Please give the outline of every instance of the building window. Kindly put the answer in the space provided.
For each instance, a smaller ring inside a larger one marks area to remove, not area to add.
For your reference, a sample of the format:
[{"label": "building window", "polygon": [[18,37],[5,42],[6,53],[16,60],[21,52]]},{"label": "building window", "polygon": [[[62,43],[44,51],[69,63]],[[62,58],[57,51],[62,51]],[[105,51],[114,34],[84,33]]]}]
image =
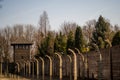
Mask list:
[{"label": "building window", "polygon": [[19,45],[19,49],[23,49],[23,45]]},{"label": "building window", "polygon": [[30,46],[26,45],[26,49],[30,48],[28,47]]},{"label": "building window", "polygon": [[16,44],[15,49],[18,49],[18,45],[17,46]]},{"label": "building window", "polygon": [[23,49],[25,49],[25,46],[23,44]]}]

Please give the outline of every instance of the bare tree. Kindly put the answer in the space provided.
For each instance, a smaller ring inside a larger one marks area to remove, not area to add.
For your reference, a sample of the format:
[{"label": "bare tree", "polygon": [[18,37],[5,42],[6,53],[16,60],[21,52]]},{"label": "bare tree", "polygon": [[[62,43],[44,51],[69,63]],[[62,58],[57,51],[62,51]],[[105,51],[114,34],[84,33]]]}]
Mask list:
[{"label": "bare tree", "polygon": [[[37,47],[37,50],[39,46],[40,48],[42,41],[43,43],[44,38],[46,38],[48,33],[50,30],[50,26],[47,12],[45,11],[40,15],[39,26],[36,30],[34,34],[35,43]],[[37,51],[36,50],[36,52],[37,52]]]},{"label": "bare tree", "polygon": [[50,26],[48,18],[48,15],[46,11],[44,11],[42,15],[40,17],[40,22],[39,20],[40,29],[39,27],[40,31],[41,32],[44,34],[45,38],[46,37],[49,30],[50,30]]},{"label": "bare tree", "polygon": [[11,28],[8,26],[2,30],[2,36],[1,34],[2,38],[2,42],[1,43],[3,48],[1,49],[3,49],[3,53],[6,61],[6,59],[10,59],[10,46],[11,32]]},{"label": "bare tree", "polygon": [[35,40],[34,39],[35,29],[32,25],[26,25],[25,27],[24,34],[25,38],[31,41]]},{"label": "bare tree", "polygon": [[13,34],[15,38],[22,37],[24,36],[24,30],[23,25],[19,24],[15,24],[17,25],[14,25],[13,30]]},{"label": "bare tree", "polygon": [[5,41],[6,42],[5,38],[2,33],[4,32],[1,30],[0,31],[0,50],[1,48],[0,52],[1,50],[0,54],[2,54],[0,56],[3,55],[4,45]]},{"label": "bare tree", "polygon": [[68,35],[71,30],[74,34],[77,26],[77,24],[76,23],[68,22],[64,22],[61,26],[61,30],[60,31],[64,34],[68,36]]},{"label": "bare tree", "polygon": [[85,37],[88,41],[89,43],[91,38],[92,38],[92,34],[94,30],[95,24],[96,26],[96,21],[95,20],[91,20],[87,22],[86,23],[86,24],[83,28],[83,33]]},{"label": "bare tree", "polygon": [[114,31],[116,32],[120,30],[120,26],[116,24],[114,27]]}]

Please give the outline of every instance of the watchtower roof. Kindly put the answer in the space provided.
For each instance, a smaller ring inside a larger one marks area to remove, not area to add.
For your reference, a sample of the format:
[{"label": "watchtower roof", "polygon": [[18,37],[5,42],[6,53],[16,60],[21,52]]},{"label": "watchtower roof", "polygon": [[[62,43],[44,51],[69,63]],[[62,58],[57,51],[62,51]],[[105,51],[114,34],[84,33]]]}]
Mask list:
[{"label": "watchtower roof", "polygon": [[11,42],[11,45],[20,44],[25,44],[32,45],[32,42],[28,40],[23,37],[19,37],[21,38],[17,38],[14,42]]}]

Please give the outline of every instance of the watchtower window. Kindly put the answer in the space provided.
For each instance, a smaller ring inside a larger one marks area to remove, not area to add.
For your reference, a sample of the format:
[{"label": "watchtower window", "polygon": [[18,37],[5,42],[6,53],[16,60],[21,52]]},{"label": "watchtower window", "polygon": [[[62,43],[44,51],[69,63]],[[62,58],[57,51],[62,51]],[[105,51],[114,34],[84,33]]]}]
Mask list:
[{"label": "watchtower window", "polygon": [[18,45],[17,46],[16,44],[15,49],[18,49]]},{"label": "watchtower window", "polygon": [[25,49],[25,45],[23,45],[23,49]]},{"label": "watchtower window", "polygon": [[30,46],[26,45],[26,49],[30,48],[28,47]]},{"label": "watchtower window", "polygon": [[24,49],[24,46],[23,45],[19,45],[19,49]]}]

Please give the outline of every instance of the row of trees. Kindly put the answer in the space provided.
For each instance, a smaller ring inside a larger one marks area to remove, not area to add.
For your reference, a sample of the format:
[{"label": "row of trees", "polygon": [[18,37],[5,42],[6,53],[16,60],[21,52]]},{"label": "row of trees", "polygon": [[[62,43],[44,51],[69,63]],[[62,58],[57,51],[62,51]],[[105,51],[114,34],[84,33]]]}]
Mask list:
[{"label": "row of trees", "polygon": [[96,44],[100,49],[103,48],[107,48],[112,47],[112,45],[114,46],[115,44],[113,44],[115,41],[117,46],[119,41],[118,38],[118,37],[114,39],[116,39],[118,40],[117,42],[114,40],[113,40],[114,38],[119,31],[119,27],[118,25],[112,26],[109,21],[110,20],[108,20],[101,16],[100,15],[97,21],[95,20],[91,20],[86,23],[86,25],[81,27],[75,23],[65,22],[61,25],[61,28],[59,32],[48,31],[48,32],[47,36],[45,36],[42,43],[38,48],[38,49],[40,53],[37,55],[42,55],[42,56],[46,54],[51,55],[55,53],[53,52],[61,52],[61,54],[67,54],[68,52],[67,53],[68,48],[73,48],[71,49],[78,48],[82,53],[83,51],[83,53],[88,51],[95,50],[95,48],[94,44]]},{"label": "row of trees", "polygon": [[85,26],[80,26],[75,23],[71,22],[65,22],[61,25],[61,29],[57,32],[53,31],[50,30],[50,27],[49,20],[47,12],[44,11],[42,15],[41,13],[39,24],[39,26],[37,27],[32,26],[34,25],[24,25],[18,24],[20,25],[14,25],[13,27],[9,26],[5,27],[4,29],[0,29],[0,53],[4,53],[4,57],[6,58],[10,58],[12,51],[10,44],[12,42],[21,37],[23,37],[28,40],[32,41],[35,45],[36,52],[33,52],[37,54],[36,56],[44,56],[45,54],[52,55],[55,53],[53,52],[61,52],[61,54],[65,54],[69,53],[67,52],[68,48],[70,48],[74,49],[75,47],[79,49],[82,52],[91,51],[89,50],[94,50],[94,48],[93,44],[99,45],[97,46],[100,48],[107,48],[116,45],[118,45],[120,42],[119,43],[120,37],[120,30],[118,25],[112,26],[108,20],[101,16],[99,17],[97,21],[95,20],[91,20],[86,23]]}]

